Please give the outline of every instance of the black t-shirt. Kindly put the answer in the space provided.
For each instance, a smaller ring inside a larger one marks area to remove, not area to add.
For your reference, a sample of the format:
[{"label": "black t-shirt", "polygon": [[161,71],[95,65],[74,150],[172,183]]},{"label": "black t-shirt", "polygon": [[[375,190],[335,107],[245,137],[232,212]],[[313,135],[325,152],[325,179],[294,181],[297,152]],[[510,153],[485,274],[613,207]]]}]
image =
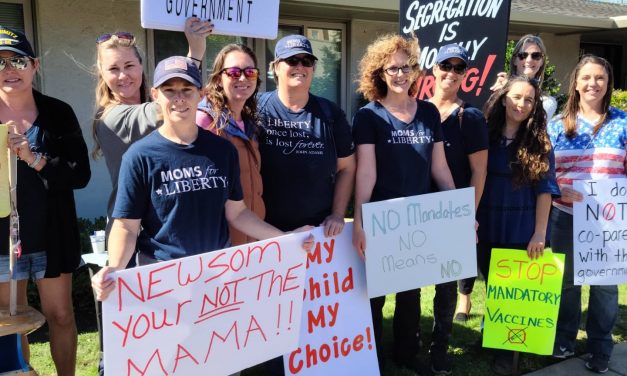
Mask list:
[{"label": "black t-shirt", "polygon": [[[335,176],[337,169],[337,159],[350,156],[353,152],[353,146],[350,127],[342,110],[335,104],[323,98],[310,94],[308,102],[304,108],[298,111],[292,111],[282,104],[275,91],[269,94],[267,101],[260,101],[259,115],[261,132],[259,146],[262,160],[261,171],[263,182],[263,197],[266,208],[266,221],[285,232],[304,225],[318,225],[331,213],[335,186]],[[330,109],[332,119],[327,119],[323,106]]]},{"label": "black t-shirt", "polygon": [[489,145],[487,124],[481,111],[465,103],[460,126],[459,113],[461,109],[459,107],[448,116],[448,117],[442,124],[443,139],[447,162],[452,174],[456,188],[465,188],[470,186],[471,171],[468,156],[469,155],[482,150],[487,150]]},{"label": "black t-shirt", "polygon": [[[17,160],[17,209],[19,217],[19,234],[21,242],[22,253],[27,254],[37,252],[47,251],[46,239],[48,195],[44,182],[35,169],[29,167],[25,161]],[[51,157],[44,142],[44,131],[35,122],[25,133],[32,151],[42,153],[47,159]],[[2,254],[7,255],[9,248],[9,234],[10,216],[0,219],[0,231],[4,236],[3,249]]]},{"label": "black t-shirt", "polygon": [[370,201],[379,201],[394,198],[412,196],[429,192],[431,183],[431,170],[433,143],[442,141],[439,112],[433,104],[425,101],[417,100],[417,110],[414,118],[410,123],[406,123],[393,116],[387,109],[378,102],[371,102],[358,111],[353,120],[353,136],[356,144],[374,144],[375,148],[377,177]]}]

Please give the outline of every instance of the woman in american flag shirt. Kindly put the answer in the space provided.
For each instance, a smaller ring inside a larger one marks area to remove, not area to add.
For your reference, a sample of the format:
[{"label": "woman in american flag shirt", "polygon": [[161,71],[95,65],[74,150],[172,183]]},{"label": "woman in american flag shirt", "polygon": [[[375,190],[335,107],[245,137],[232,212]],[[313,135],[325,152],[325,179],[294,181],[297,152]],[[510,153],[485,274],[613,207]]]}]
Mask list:
[{"label": "woman in american flag shirt", "polygon": [[[613,84],[612,66],[605,59],[592,55],[587,55],[582,57],[572,72],[569,87],[569,98],[562,113],[549,124],[548,132],[555,152],[557,180],[562,194],[561,198],[554,200],[551,216],[551,244],[554,252],[564,253],[566,257],[564,278],[554,351],[554,357],[566,358],[574,355],[575,343],[581,316],[581,286],[574,286],[573,265],[573,201],[582,201],[583,195],[573,189],[572,180],[620,178],[626,176],[627,120],[626,113],[610,106]],[[587,335],[587,351],[592,355],[585,364],[588,370],[598,373],[606,373],[613,346],[611,334],[618,315],[618,290],[615,286],[591,286],[586,327]]]}]

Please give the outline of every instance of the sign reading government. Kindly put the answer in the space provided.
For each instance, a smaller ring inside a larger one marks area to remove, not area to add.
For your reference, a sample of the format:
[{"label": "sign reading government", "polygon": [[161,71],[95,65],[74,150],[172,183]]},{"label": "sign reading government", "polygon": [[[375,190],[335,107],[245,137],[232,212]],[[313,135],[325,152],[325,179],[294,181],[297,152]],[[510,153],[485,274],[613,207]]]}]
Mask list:
[{"label": "sign reading government", "polygon": [[302,238],[307,234],[299,233],[230,248],[120,271],[115,273],[116,282],[115,289],[103,303],[104,362],[108,375],[228,375],[291,351],[297,347],[300,328],[307,253],[302,250]]},{"label": "sign reading government", "polygon": [[564,255],[550,252],[547,248],[542,256],[533,260],[529,258],[526,251],[509,249],[492,249],[486,295],[486,313],[484,320],[483,347],[494,348],[533,353],[543,355],[551,355],[553,351],[558,313],[561,299],[561,291],[564,268]]},{"label": "sign reading government", "polygon": [[194,16],[206,20],[211,20],[215,26],[212,33],[217,34],[272,39],[277,38],[278,26],[279,0],[141,0],[141,19],[142,27],[148,28],[177,31],[183,31],[186,18]]},{"label": "sign reading government", "polygon": [[468,50],[470,59],[469,68],[462,82],[460,96],[463,100],[480,108],[487,100],[491,93],[489,88],[496,80],[496,74],[503,70],[505,56],[510,10],[510,0],[400,0],[400,33],[408,36],[414,33],[419,39],[421,48],[420,67],[427,73],[418,82],[418,98],[423,99],[433,97],[435,80],[431,72],[439,47],[453,43],[460,44]]},{"label": "sign reading government", "polygon": [[579,285],[608,285],[627,284],[627,178],[616,179],[577,181],[573,181],[573,189],[583,193],[584,201],[573,203],[573,230],[574,284]]},{"label": "sign reading government", "polygon": [[363,205],[363,226],[366,236],[366,268],[368,297],[375,297],[425,286],[476,276],[476,244],[474,200],[474,188],[467,188],[368,203]]}]

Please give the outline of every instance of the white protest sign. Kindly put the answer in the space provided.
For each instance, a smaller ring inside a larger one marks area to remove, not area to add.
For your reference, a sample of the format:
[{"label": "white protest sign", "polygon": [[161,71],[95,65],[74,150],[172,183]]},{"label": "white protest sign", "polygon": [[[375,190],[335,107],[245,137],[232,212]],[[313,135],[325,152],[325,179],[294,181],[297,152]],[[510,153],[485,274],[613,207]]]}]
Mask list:
[{"label": "white protest sign", "polygon": [[300,233],[281,237],[232,248],[116,272],[116,288],[103,303],[104,360],[108,375],[227,375],[294,350],[298,345],[307,254],[302,249],[302,242],[306,234]]},{"label": "white protest sign", "polygon": [[325,238],[321,227],[316,228],[313,232],[316,242],[312,252],[308,256],[303,311],[299,347],[294,351],[284,356],[285,375],[379,375],[379,371],[369,301],[367,294],[364,262],[352,246],[352,223],[348,223],[340,234],[333,238]]},{"label": "white protest sign", "polygon": [[573,230],[574,284],[579,285],[614,285],[627,283],[627,178],[614,179],[578,181],[573,181],[573,188],[583,193],[584,201],[573,203]]},{"label": "white protest sign", "polygon": [[217,34],[272,39],[277,37],[278,28],[279,0],[141,0],[141,27],[177,31],[183,31],[186,18],[194,16],[204,20],[210,20],[215,25],[213,33]]},{"label": "white protest sign", "polygon": [[375,297],[425,286],[476,276],[476,239],[475,232],[474,187],[363,204],[363,224],[366,236],[366,264],[368,292],[369,297]]}]

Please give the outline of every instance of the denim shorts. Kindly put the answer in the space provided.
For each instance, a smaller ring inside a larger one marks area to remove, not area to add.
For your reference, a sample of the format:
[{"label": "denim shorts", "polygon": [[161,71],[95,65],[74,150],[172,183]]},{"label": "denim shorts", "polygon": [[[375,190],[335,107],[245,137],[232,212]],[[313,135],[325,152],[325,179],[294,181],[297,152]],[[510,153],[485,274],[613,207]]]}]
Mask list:
[{"label": "denim shorts", "polygon": [[[36,252],[34,253],[24,254],[17,260],[15,274],[15,280],[26,280],[31,279],[35,280],[42,279],[46,273],[47,259],[46,252]],[[0,255],[0,283],[10,282],[9,268],[10,260],[8,255]]]}]

